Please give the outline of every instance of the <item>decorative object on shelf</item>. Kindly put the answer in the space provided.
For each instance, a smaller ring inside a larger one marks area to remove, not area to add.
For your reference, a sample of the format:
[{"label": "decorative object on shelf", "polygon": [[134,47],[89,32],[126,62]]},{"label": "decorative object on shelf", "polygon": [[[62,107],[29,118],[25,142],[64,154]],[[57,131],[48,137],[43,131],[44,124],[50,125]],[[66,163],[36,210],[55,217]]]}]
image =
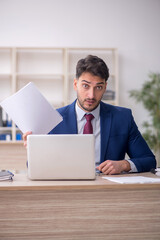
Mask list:
[{"label": "decorative object on shelf", "polygon": [[158,73],[152,73],[148,75],[150,76],[148,77],[151,79],[145,82],[140,90],[134,90],[130,91],[130,97],[131,97],[135,98],[137,102],[142,102],[144,106],[148,111],[151,118],[150,121],[146,121],[142,124],[146,130],[143,135],[143,136],[152,150],[153,150],[156,156],[157,162],[160,167],[160,74]]},{"label": "decorative object on shelf", "polygon": [[106,90],[106,91],[103,96],[102,100],[115,100],[115,91],[111,90]]}]

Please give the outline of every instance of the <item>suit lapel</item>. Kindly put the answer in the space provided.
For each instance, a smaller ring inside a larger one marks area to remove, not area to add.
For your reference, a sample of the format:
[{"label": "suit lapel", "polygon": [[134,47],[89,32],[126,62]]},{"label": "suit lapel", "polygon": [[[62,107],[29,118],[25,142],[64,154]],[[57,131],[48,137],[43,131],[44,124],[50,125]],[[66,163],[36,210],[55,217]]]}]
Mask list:
[{"label": "suit lapel", "polygon": [[76,114],[75,109],[75,102],[77,101],[75,101],[70,105],[69,106],[66,112],[63,117],[64,118],[65,118],[66,125],[66,129],[69,135],[70,134],[76,134],[78,133],[77,126]]},{"label": "suit lapel", "polygon": [[109,137],[111,125],[111,120],[112,116],[111,112],[107,109],[107,105],[101,102],[100,115],[100,119],[101,135],[101,156],[100,161],[102,162],[108,159],[105,159],[106,149],[107,151]]}]

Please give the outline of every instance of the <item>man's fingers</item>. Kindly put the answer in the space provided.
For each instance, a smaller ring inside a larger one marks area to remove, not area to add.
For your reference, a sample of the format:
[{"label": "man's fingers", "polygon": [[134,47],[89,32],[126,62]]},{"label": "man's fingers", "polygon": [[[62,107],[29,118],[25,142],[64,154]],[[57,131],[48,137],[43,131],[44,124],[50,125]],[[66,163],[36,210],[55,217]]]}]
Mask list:
[{"label": "man's fingers", "polygon": [[101,171],[102,171],[102,170],[106,165],[108,161],[109,160],[107,160],[103,162],[98,166],[98,170]]},{"label": "man's fingers", "polygon": [[24,146],[27,147],[27,136],[33,133],[30,131],[29,131],[23,134],[23,136]]},{"label": "man's fingers", "polygon": [[122,172],[123,168],[122,170],[122,161],[116,161],[110,160],[106,160],[106,161],[100,164],[97,169],[103,173],[104,174],[108,175],[117,174],[121,172]]},{"label": "man's fingers", "polygon": [[111,168],[112,162],[109,160],[104,161],[106,162],[101,163],[99,167],[100,171],[104,173],[109,171],[110,166]]},{"label": "man's fingers", "polygon": [[23,134],[23,140],[27,140],[27,136],[33,133],[30,131],[29,131]]},{"label": "man's fingers", "polygon": [[108,171],[110,167],[106,162],[106,165],[105,166],[101,168],[101,171],[104,173]]},{"label": "man's fingers", "polygon": [[114,171],[113,166],[109,166],[105,169],[102,169],[102,172],[107,175],[113,174],[111,173]]}]

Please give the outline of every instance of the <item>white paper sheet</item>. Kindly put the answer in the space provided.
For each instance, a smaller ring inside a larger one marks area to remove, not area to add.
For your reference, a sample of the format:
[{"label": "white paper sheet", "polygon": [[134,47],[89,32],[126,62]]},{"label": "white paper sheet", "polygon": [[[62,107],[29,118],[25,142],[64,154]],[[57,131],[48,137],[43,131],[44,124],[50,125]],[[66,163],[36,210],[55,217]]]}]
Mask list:
[{"label": "white paper sheet", "polygon": [[103,177],[103,178],[117,183],[126,184],[134,184],[138,183],[142,184],[147,183],[160,183],[160,178],[154,178],[139,176],[131,176],[129,177]]},{"label": "white paper sheet", "polygon": [[57,125],[63,120],[62,116],[52,107],[41,93],[34,84],[35,83],[30,82],[16,93],[3,101],[0,104],[20,130],[24,133],[28,131],[32,131],[33,134],[46,134],[49,132]]}]

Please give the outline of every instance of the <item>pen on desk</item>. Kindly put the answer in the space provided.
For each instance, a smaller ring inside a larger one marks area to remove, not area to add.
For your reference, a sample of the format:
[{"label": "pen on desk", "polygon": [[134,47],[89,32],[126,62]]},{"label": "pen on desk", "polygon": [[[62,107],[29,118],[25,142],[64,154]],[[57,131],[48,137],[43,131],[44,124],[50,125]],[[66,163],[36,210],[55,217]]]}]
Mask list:
[{"label": "pen on desk", "polygon": [[102,172],[98,170],[97,167],[98,165],[96,163],[95,168],[96,175],[100,175],[101,173]]}]

